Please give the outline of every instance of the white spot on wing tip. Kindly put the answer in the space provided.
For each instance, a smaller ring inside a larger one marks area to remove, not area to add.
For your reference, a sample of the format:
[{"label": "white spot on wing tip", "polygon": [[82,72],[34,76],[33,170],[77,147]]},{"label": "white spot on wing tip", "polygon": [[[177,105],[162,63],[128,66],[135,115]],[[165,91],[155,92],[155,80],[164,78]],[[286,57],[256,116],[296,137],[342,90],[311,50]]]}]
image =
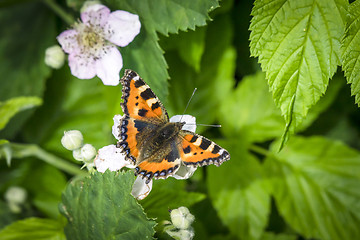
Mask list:
[{"label": "white spot on wing tip", "polygon": [[136,81],[139,80],[139,76],[135,76],[133,79]]}]

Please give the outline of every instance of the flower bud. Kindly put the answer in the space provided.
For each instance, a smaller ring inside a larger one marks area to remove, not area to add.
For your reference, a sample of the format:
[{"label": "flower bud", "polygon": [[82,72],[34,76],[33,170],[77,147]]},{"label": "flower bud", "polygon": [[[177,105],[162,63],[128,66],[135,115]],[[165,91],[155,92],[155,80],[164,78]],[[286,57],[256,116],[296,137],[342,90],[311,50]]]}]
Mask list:
[{"label": "flower bud", "polygon": [[21,212],[21,208],[20,205],[24,203],[27,197],[27,193],[26,190],[20,187],[12,186],[14,187],[10,187],[5,193],[5,198],[11,211],[15,213],[19,213]]},{"label": "flower bud", "polygon": [[178,230],[174,229],[169,229],[164,231],[172,237],[172,238],[180,240],[189,240],[193,239],[194,235],[195,235],[193,229],[182,229]]},{"label": "flower bud", "polygon": [[72,151],[73,150],[81,148],[83,144],[83,137],[80,131],[76,130],[72,130],[70,131],[66,131],[65,130],[64,135],[61,140],[62,145],[67,149]]},{"label": "flower bud", "polygon": [[80,13],[82,13],[86,11],[86,9],[93,5],[101,4],[101,2],[96,0],[91,0],[89,1],[85,1],[83,4],[83,5],[80,10]]},{"label": "flower bud", "polygon": [[183,229],[188,229],[194,220],[196,218],[189,212],[188,208],[184,207],[180,207],[177,209],[175,209],[171,211],[171,220],[173,224],[176,228]]},{"label": "flower bud", "polygon": [[59,45],[55,45],[54,46],[47,48],[45,52],[45,64],[51,67],[51,68],[58,69],[62,67],[64,63],[65,59],[65,54]]},{"label": "flower bud", "polygon": [[81,149],[81,154],[83,158],[84,163],[85,162],[93,162],[94,159],[97,153],[96,149],[90,144],[85,144]]},{"label": "flower bud", "polygon": [[73,158],[78,161],[83,161],[84,159],[82,155],[81,149],[75,149],[77,150],[73,150]]}]

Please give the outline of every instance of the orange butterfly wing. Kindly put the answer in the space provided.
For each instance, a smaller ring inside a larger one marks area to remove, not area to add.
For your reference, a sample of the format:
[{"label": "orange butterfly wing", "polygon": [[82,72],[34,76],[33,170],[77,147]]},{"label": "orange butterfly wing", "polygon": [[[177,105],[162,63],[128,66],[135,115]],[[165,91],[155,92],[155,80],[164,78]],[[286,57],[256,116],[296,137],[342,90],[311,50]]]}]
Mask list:
[{"label": "orange butterfly wing", "polygon": [[125,74],[121,80],[120,80],[123,87],[122,90],[122,95],[123,103],[120,103],[124,114],[132,118],[145,121],[164,122],[168,122],[169,120],[168,114],[160,101],[150,88],[140,77],[137,73],[131,70],[125,70]]},{"label": "orange butterfly wing", "polygon": [[223,148],[218,145],[212,141],[202,136],[196,134],[192,132],[181,130],[180,133],[181,140],[181,144],[179,144],[179,151],[181,159],[184,164],[188,166],[202,166],[212,164],[219,166],[225,161],[230,160],[230,154]]}]

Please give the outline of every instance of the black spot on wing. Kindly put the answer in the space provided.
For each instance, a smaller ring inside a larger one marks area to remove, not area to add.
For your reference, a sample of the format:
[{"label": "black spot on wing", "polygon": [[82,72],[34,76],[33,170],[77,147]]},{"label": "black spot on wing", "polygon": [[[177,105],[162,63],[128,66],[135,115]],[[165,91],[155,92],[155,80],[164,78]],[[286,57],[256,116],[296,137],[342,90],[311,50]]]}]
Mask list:
[{"label": "black spot on wing", "polygon": [[140,96],[145,100],[151,99],[152,98],[156,98],[155,94],[154,94],[150,88],[147,88],[145,91],[141,92]]},{"label": "black spot on wing", "polygon": [[202,140],[201,143],[199,147],[204,150],[205,150],[211,145],[211,141],[205,138],[200,139]]},{"label": "black spot on wing", "polygon": [[213,154],[215,154],[219,152],[220,151],[220,147],[218,145],[214,145],[214,147],[212,151]]},{"label": "black spot on wing", "polygon": [[145,85],[144,81],[143,81],[139,79],[140,80],[136,80],[134,84],[136,88],[138,88],[144,85]]},{"label": "black spot on wing", "polygon": [[153,103],[151,107],[152,110],[154,110],[159,107],[160,107],[160,106],[159,102],[155,102],[157,103]]},{"label": "black spot on wing", "polygon": [[190,153],[191,149],[189,145],[187,147],[183,149],[183,152],[186,154]]},{"label": "black spot on wing", "polygon": [[194,135],[190,141],[191,143],[195,142],[198,138],[198,137]]},{"label": "black spot on wing", "polygon": [[139,109],[138,111],[138,115],[142,117],[144,117],[148,111],[149,110],[143,109]]}]

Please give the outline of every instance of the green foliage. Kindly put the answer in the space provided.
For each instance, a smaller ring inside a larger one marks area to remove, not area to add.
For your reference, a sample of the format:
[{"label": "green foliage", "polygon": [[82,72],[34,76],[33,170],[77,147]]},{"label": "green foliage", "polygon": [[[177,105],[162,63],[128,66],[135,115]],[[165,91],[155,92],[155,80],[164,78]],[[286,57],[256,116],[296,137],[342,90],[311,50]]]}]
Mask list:
[{"label": "green foliage", "polygon": [[179,180],[172,179],[167,179],[166,182],[160,180],[155,182],[152,190],[149,196],[140,202],[144,208],[149,217],[157,218],[158,221],[163,220],[167,220],[169,217],[169,210],[177,208],[180,206],[185,206],[189,207],[205,199],[206,195],[201,193],[193,192],[189,192],[185,191],[183,184],[172,184],[170,183]]},{"label": "green foliage", "polygon": [[63,231],[63,224],[57,220],[45,219],[37,218],[28,218],[24,220],[15,222],[0,231],[0,239],[5,240],[24,240],[22,239],[31,240],[66,240]]},{"label": "green foliage", "polygon": [[60,207],[61,212],[68,220],[68,224],[65,228],[65,233],[68,239],[139,239],[151,238],[154,233],[153,227],[155,226],[155,222],[147,218],[141,207],[130,193],[134,179],[133,173],[128,172],[124,173],[122,172],[116,173],[107,171],[104,174],[96,173],[87,178],[74,181],[68,185],[63,195],[63,203]]},{"label": "green foliage", "polygon": [[[231,45],[232,35],[230,18],[226,15],[220,15],[217,21],[210,23],[206,30],[206,34],[204,40],[205,49],[201,59],[200,69],[205,71],[196,72],[196,66],[197,62],[193,62],[191,67],[189,63],[182,61],[183,57],[177,52],[171,51],[171,47],[166,56],[170,66],[175,66],[170,68],[169,72],[171,76],[170,97],[166,105],[170,116],[182,113],[195,87],[199,89],[193,98],[191,103],[185,113],[196,116],[198,123],[208,123],[213,122],[216,118],[217,112],[211,110],[219,108],[224,100],[224,96],[228,95],[231,89],[231,85],[232,77],[234,73],[236,53]],[[179,37],[176,36],[174,44],[182,46],[182,39],[188,39],[189,33],[180,33]],[[217,37],[220,33],[223,37],[219,39]],[[168,42],[164,42],[165,46],[169,46]],[[198,131],[202,131],[201,126]]]},{"label": "green foliage", "polygon": [[42,99],[37,97],[16,97],[18,98],[13,98],[4,102],[0,102],[0,130],[4,128],[5,126],[14,115],[19,112],[42,104]]},{"label": "green foliage", "polygon": [[246,151],[247,147],[244,143],[239,146],[233,138],[233,144],[224,145],[232,154],[231,161],[226,162],[219,169],[213,166],[209,168],[209,174],[207,182],[210,196],[217,211],[224,224],[228,226],[231,232],[239,237],[239,239],[259,239],[266,226],[268,217],[270,210],[270,197],[268,190],[267,181],[263,170],[257,159]]},{"label": "green foliage", "polygon": [[[93,170],[81,169],[80,163],[75,164],[71,152],[62,147],[60,141],[64,131],[77,129],[83,133],[85,143],[90,143],[98,149],[117,141],[111,133],[114,114],[121,114],[121,86],[104,86],[99,79],[80,80],[72,76],[67,64],[59,70],[50,70],[43,62],[46,48],[57,43],[56,38],[63,30],[71,28],[68,19],[78,19],[84,0],[55,1],[9,0],[0,2],[0,60],[0,131],[0,239],[143,239],[148,238],[171,239],[163,230],[165,222],[170,220],[169,210],[185,205],[196,218],[192,225],[196,239],[247,239],[282,240],[307,239],[360,239],[360,189],[360,113],[355,103],[360,105],[359,64],[359,0],[350,4],[344,0],[259,0],[252,1],[131,0],[105,0],[101,2],[113,10],[123,10],[138,14],[141,22],[141,33],[127,46],[120,49],[125,67],[137,71],[161,100],[171,116],[183,113],[194,88],[198,89],[185,113],[195,116],[198,124],[222,124],[221,129],[198,126],[196,131],[211,139],[229,151],[231,159],[218,167],[212,165],[199,168],[189,180],[166,179],[154,181],[150,195],[138,202],[131,194],[134,179],[133,170],[100,173]],[[20,213],[13,210],[6,194],[12,186],[21,187],[28,195],[20,205]],[[345,73],[336,70],[340,64]]]},{"label": "green foliage", "polygon": [[265,74],[258,72],[257,74],[245,77],[237,87],[235,91],[231,93],[221,106],[220,110],[221,114],[220,118],[222,121],[224,131],[227,136],[235,137],[239,135],[245,137],[250,141],[260,142],[272,139],[281,136],[285,124],[280,112],[275,105],[268,90],[268,86],[265,79]]},{"label": "green foliage", "polygon": [[[54,16],[44,5],[36,2],[14,5],[8,8],[0,9],[0,36],[7,36],[0,39],[0,71],[1,80],[0,95],[0,102],[14,97],[25,96],[42,96],[43,94],[46,78],[50,76],[50,71],[44,62],[44,55],[45,49],[55,43],[55,31]],[[30,116],[28,112],[17,117],[8,130],[6,136],[13,136],[20,128],[25,121]],[[15,71],[8,71],[13,68]]]},{"label": "green foliage", "polygon": [[358,188],[360,180],[360,152],[346,146],[340,142],[327,140],[320,137],[303,138],[305,137],[293,137],[281,153],[276,154],[277,149],[272,148],[273,155],[270,153],[265,163],[265,168],[271,182],[271,190],[281,214],[294,230],[300,232],[307,238],[332,239],[356,239],[360,237],[360,231],[358,227],[360,222],[360,205],[358,201],[360,194]]},{"label": "green foliage", "polygon": [[340,63],[340,43],[344,30],[347,4],[346,0],[332,1],[324,0],[320,1],[310,0],[299,1],[295,0],[285,0],[279,1],[271,0],[263,1],[257,0],[252,11],[253,18],[250,25],[251,34],[250,50],[253,56],[258,57],[266,76],[276,104],[285,118],[286,126],[282,143],[288,138],[288,134],[294,132],[296,127],[300,125],[310,109],[320,98],[325,92],[330,77],[332,77]]},{"label": "green foliage", "polygon": [[360,1],[357,0],[350,4],[346,21],[346,31],[342,43],[342,53],[343,67],[344,73],[348,81],[351,85],[351,91],[352,95],[355,95],[355,102],[360,106],[360,86],[359,84],[360,80],[359,75],[360,67],[359,62],[360,54],[360,38],[358,34],[360,30],[360,25],[359,21],[360,15]]}]

